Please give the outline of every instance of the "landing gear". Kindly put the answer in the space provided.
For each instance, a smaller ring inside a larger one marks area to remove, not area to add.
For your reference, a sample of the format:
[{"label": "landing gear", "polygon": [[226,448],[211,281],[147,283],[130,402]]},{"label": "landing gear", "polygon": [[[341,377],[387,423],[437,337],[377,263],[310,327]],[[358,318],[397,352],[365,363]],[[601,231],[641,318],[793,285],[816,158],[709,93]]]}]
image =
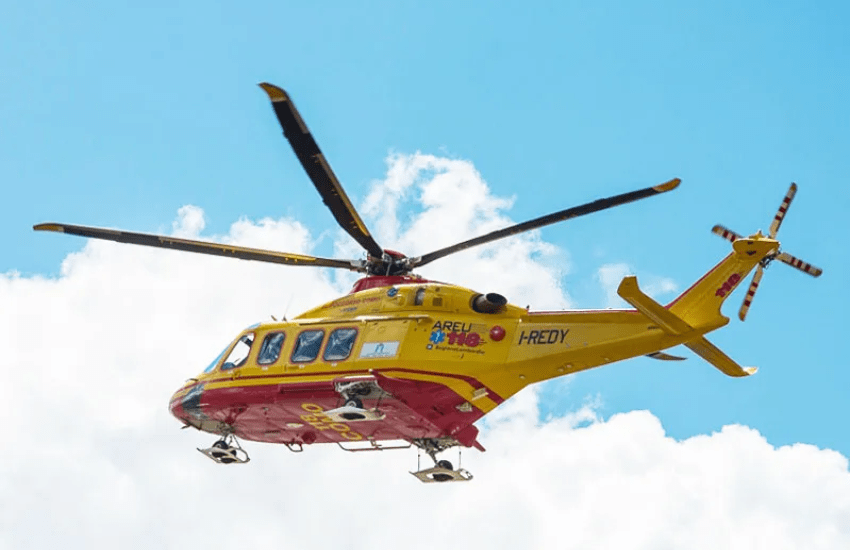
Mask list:
[{"label": "landing gear", "polygon": [[229,434],[224,436],[213,444],[210,448],[197,450],[215,462],[221,464],[231,464],[235,463],[239,464],[248,463],[250,459],[246,451],[241,447],[233,434]]},{"label": "landing gear", "polygon": [[324,411],[324,415],[330,418],[333,422],[344,423],[362,421],[373,421],[382,420],[385,416],[377,406],[370,409],[364,409],[363,399],[377,400],[379,406],[381,400],[388,394],[379,388],[373,377],[353,377],[335,381],[335,389],[342,399],[343,406],[330,410]]},{"label": "landing gear", "polygon": [[379,400],[389,395],[382,390],[372,376],[365,377],[361,376],[340,378],[334,381],[335,391],[342,397],[345,402],[352,401],[360,402],[361,399],[375,399]]},{"label": "landing gear", "polygon": [[[413,443],[428,455],[434,462],[435,466],[430,468],[410,473],[424,483],[466,481],[473,479],[473,475],[463,468],[454,469],[452,463],[446,459],[437,460],[436,454],[441,452],[451,447],[459,445],[457,441],[451,438],[434,438],[432,439],[422,439],[414,440]],[[460,466],[460,450],[458,456],[458,463]],[[418,469],[420,467],[418,460]]]},{"label": "landing gear", "polygon": [[350,397],[345,401],[344,406],[346,407],[350,407],[358,409],[362,409],[363,407],[362,401],[356,397]]}]

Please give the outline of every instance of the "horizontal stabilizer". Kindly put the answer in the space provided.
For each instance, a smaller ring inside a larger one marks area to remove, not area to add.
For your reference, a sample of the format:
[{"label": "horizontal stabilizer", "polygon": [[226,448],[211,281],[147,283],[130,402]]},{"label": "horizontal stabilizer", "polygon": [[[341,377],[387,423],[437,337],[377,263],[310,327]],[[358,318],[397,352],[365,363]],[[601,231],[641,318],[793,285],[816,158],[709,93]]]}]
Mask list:
[{"label": "horizontal stabilizer", "polygon": [[635,276],[628,276],[623,279],[617,290],[618,295],[670,335],[681,335],[693,330],[691,326],[640,290]]},{"label": "horizontal stabilizer", "polygon": [[722,372],[733,377],[745,377],[753,374],[757,371],[757,367],[742,367],[711,343],[704,337],[699,337],[701,338],[685,343],[686,346],[710,363]]},{"label": "horizontal stabilizer", "polygon": [[[689,324],[642,292],[638,286],[636,276],[625,277],[618,288],[618,294],[645,316],[667,333],[674,336],[680,336],[694,330]],[[758,370],[754,367],[742,367],[735,362],[705,338],[701,336],[683,343],[689,348],[728,376],[739,377],[749,376]],[[676,360],[680,358],[660,352],[654,352],[647,356],[663,360]]]},{"label": "horizontal stabilizer", "polygon": [[687,358],[671,355],[664,352],[658,351],[645,355],[647,357],[659,360],[668,361],[681,361]]}]

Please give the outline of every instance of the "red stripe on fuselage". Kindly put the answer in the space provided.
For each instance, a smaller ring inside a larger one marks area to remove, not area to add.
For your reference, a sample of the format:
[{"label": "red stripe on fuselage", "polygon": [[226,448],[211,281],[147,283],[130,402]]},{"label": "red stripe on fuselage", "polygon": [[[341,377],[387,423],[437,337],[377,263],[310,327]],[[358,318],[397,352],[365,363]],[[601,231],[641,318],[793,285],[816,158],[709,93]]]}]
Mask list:
[{"label": "red stripe on fuselage", "polygon": [[[279,384],[219,388],[204,390],[200,398],[199,409],[204,419],[221,422],[231,427],[234,434],[244,439],[274,443],[347,443],[454,436],[465,442],[471,432],[478,433],[471,425],[485,414],[474,405],[465,413],[458,407],[467,401],[444,385],[436,382],[416,381],[417,390],[413,395],[404,395],[405,402],[397,398],[362,399],[364,409],[378,408],[384,415],[384,419],[352,422],[335,422],[323,412],[342,406],[341,399],[332,386],[332,380],[316,382],[292,382],[282,392]],[[171,413],[184,422],[199,420],[175,402]]]},{"label": "red stripe on fuselage", "polygon": [[[417,369],[395,368],[387,368],[383,369],[369,369],[380,373],[393,372],[403,372],[433,376],[452,378],[465,381],[476,389],[486,389],[490,398],[498,404],[505,402],[503,398],[474,377],[466,375]],[[291,378],[325,376],[325,373],[318,373],[285,373],[241,376],[237,380],[255,380],[277,378]],[[370,375],[369,371],[359,370],[340,370],[328,375],[327,380],[316,381],[316,383],[329,382],[344,375]],[[231,376],[223,376],[201,382],[197,382],[185,388],[192,388],[199,383],[210,384],[231,381]],[[280,382],[284,384],[291,384],[294,382]]]},{"label": "red stripe on fuselage", "polygon": [[[387,369],[372,369],[381,373],[396,372],[420,374],[446,377],[465,381],[475,389],[485,389],[489,398],[497,404],[503,403],[505,399],[494,391],[486,386],[477,379],[471,376],[424,370],[397,368],[389,368]],[[281,384],[286,385],[288,390],[299,391],[296,387],[313,386],[321,389],[331,383],[335,379],[344,375],[369,375],[369,371],[355,370],[335,371],[332,376],[325,379],[306,383],[301,383],[293,381],[283,381],[272,385],[277,388]],[[316,373],[282,373],[274,374],[243,376],[238,379],[243,380],[278,379],[285,378],[296,379],[302,377],[317,376]],[[198,381],[181,389],[190,390],[200,384],[209,384],[229,381],[232,377],[228,376],[202,381]],[[183,409],[181,404],[183,396],[169,400],[169,408],[176,418],[182,418],[176,411],[175,405]],[[268,387],[272,384],[257,386],[234,386],[220,389],[233,391],[240,388],[253,387]]]}]

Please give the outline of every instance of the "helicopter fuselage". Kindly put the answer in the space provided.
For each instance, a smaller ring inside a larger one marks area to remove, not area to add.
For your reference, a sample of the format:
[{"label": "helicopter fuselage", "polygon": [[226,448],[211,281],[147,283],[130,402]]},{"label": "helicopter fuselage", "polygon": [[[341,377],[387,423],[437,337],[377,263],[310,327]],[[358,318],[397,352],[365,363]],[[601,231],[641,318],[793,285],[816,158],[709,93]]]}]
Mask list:
[{"label": "helicopter fuselage", "polygon": [[[726,324],[727,318],[715,319],[680,336],[667,333],[637,310],[583,310],[536,312],[504,303],[490,313],[478,312],[483,294],[457,286],[421,280],[371,288],[367,277],[354,288],[365,288],[306,312],[291,321],[262,323],[245,329],[205,372],[187,382],[170,400],[171,413],[187,425],[216,434],[232,434],[247,440],[298,445],[327,442],[348,443],[451,437],[463,445],[479,447],[473,423],[529,384],[665,349]],[[347,401],[370,414],[352,421],[345,417]]]}]

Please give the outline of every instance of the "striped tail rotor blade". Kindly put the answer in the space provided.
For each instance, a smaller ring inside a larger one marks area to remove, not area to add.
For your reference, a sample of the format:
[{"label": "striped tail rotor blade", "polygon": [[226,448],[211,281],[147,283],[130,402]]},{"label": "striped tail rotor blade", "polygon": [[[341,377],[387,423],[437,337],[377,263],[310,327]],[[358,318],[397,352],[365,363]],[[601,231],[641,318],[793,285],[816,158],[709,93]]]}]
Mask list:
[{"label": "striped tail rotor blade", "polygon": [[738,314],[740,320],[744,321],[752,302],[754,296],[762,278],[764,271],[763,267],[759,265],[753,277],[748,290]]},{"label": "striped tail rotor blade", "polygon": [[779,208],[775,217],[770,226],[769,233],[769,238],[774,239],[777,233],[791,203],[797,191],[797,187],[796,183],[791,183],[790,187],[783,200]]},{"label": "striped tail rotor blade", "polygon": [[729,241],[733,242],[736,240],[744,238],[735,232],[721,225],[716,225],[712,228],[712,232]]},{"label": "striped tail rotor blade", "polygon": [[787,253],[783,252],[777,256],[777,259],[814,277],[818,277],[822,274],[823,270],[799,259]]}]

